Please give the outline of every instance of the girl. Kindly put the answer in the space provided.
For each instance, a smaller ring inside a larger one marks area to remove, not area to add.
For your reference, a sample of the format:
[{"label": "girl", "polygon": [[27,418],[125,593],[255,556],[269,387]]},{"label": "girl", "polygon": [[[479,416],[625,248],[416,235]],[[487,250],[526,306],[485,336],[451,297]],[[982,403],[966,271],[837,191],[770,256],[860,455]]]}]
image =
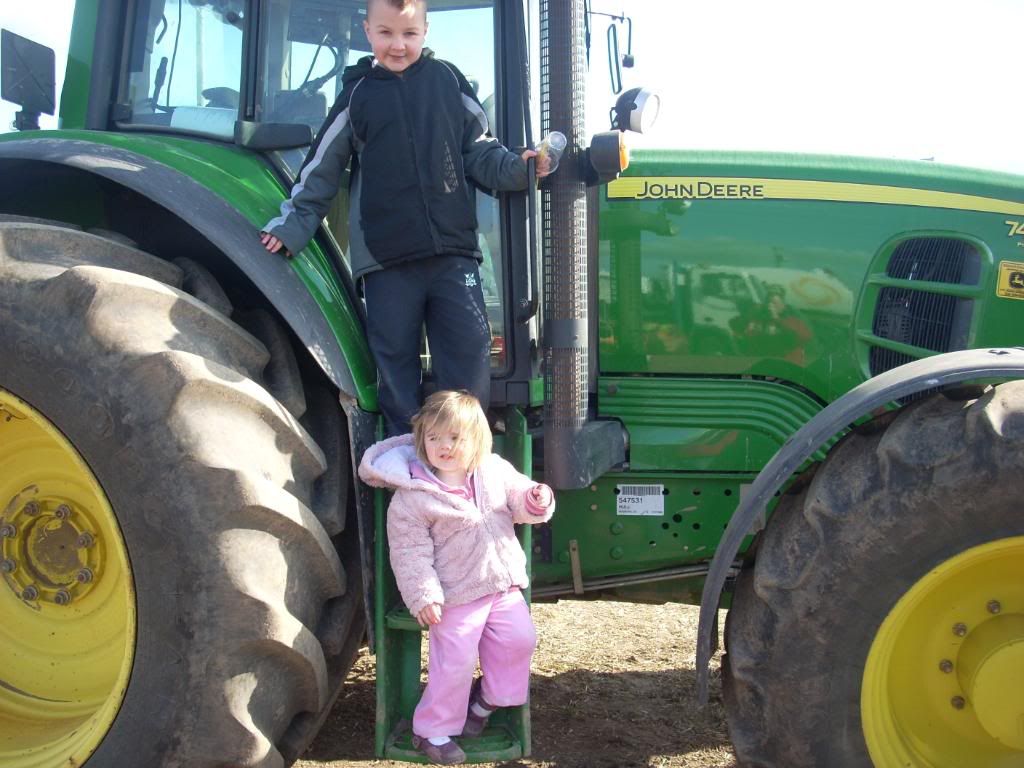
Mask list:
[{"label": "girl", "polygon": [[[513,524],[547,522],[555,508],[551,488],[533,482],[491,451],[491,433],[478,400],[466,392],[443,391],[432,394],[412,420],[413,434],[389,438],[366,450],[358,472],[367,484],[396,489],[387,514],[390,561],[403,601],[422,626],[429,627],[428,683],[413,717],[413,744],[436,764],[464,763],[465,754],[450,736],[481,734],[489,716],[497,707],[522,705],[527,701],[530,662],[537,638],[521,589],[528,586],[525,555],[514,534]],[[473,681],[478,656],[483,677]]]}]

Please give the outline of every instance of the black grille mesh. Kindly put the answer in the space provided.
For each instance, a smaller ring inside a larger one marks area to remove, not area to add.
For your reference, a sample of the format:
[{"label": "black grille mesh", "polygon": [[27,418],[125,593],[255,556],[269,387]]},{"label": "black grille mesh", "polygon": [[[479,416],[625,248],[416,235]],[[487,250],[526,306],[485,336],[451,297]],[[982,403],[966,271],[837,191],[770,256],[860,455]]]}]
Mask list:
[{"label": "black grille mesh", "polygon": [[[583,44],[584,7],[580,0],[544,0],[540,3],[541,61],[541,133],[558,129],[567,135],[568,143],[559,172],[552,177],[542,197],[543,229],[544,321],[549,326],[558,321],[586,320],[588,313],[586,235],[587,212],[585,183],[575,170],[578,154],[584,143],[585,50]],[[588,340],[584,334],[571,345],[563,339],[554,343],[545,336],[545,440],[560,444],[586,424],[588,396]],[[559,429],[569,430],[563,436]]]},{"label": "black grille mesh", "polygon": [[885,371],[913,361],[917,358],[906,354],[878,347],[872,347],[870,351],[870,366],[873,376]]},{"label": "black grille mesh", "polygon": [[979,276],[980,257],[976,248],[968,242],[951,238],[928,237],[910,239],[900,244],[892,254],[886,272],[888,276],[899,279],[958,284],[977,284]]},{"label": "black grille mesh", "polygon": [[952,332],[952,323],[959,299],[955,297],[901,288],[886,287],[880,291],[872,332],[879,337],[939,352],[949,351]]},{"label": "black grille mesh", "polygon": [[[912,286],[887,286],[880,289],[873,319],[872,332],[874,336],[938,353],[966,348],[973,305],[973,300],[934,292],[918,290]],[[980,277],[980,252],[970,243],[952,238],[938,237],[913,238],[900,244],[893,252],[886,269],[886,276],[904,281],[976,285]],[[870,371],[873,376],[916,359],[912,355],[872,346],[869,356]],[[920,393],[908,399],[915,399],[928,393]]]}]

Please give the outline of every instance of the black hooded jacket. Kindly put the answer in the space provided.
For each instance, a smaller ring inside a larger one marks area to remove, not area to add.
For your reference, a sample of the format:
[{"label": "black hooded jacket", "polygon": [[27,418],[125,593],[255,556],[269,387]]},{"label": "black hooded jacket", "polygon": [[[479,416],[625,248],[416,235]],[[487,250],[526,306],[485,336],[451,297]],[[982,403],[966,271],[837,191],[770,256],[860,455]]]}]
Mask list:
[{"label": "black hooded jacket", "polygon": [[477,242],[474,189],[467,179],[488,190],[522,190],[528,185],[526,163],[490,136],[485,113],[465,77],[452,65],[437,58],[426,48],[419,59],[398,76],[366,57],[344,71],[343,88],[307,156],[288,200],[282,204],[281,215],[263,229],[279,238],[293,254],[307,245],[336,194],[342,173],[351,159],[349,227],[350,256],[355,277],[404,261],[449,253],[481,258]]}]

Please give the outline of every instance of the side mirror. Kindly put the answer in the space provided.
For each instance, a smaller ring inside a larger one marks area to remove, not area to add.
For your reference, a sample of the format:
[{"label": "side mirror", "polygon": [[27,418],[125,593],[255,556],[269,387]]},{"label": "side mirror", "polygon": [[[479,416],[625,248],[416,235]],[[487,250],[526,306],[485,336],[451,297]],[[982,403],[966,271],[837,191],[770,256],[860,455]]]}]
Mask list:
[{"label": "side mirror", "polygon": [[614,24],[610,24],[607,33],[607,41],[609,72],[613,94],[619,94],[622,89],[622,78],[619,53],[617,28]]},{"label": "side mirror", "polygon": [[21,106],[23,110],[16,114],[15,126],[18,131],[39,129],[38,119],[40,114],[54,115],[55,109],[55,54],[52,49],[4,29],[0,33],[0,98]]},{"label": "side mirror", "polygon": [[613,109],[613,115],[612,128],[622,131],[631,130],[640,133],[648,132],[656,120],[660,109],[660,97],[651,90],[644,88],[633,88],[626,91],[619,96]]},{"label": "side mirror", "polygon": [[235,122],[234,137],[234,143],[244,148],[259,151],[267,151],[307,146],[313,143],[313,132],[311,127],[305,124],[283,123],[260,123],[240,120]]},{"label": "side mirror", "polygon": [[[591,15],[598,15],[607,16],[612,19],[607,31],[607,44],[609,72],[613,94],[619,94],[622,89],[622,67],[631,68],[635,66],[635,59],[632,53],[632,19],[623,14],[618,16],[601,12],[587,11],[587,19]],[[626,53],[620,56],[619,49],[617,23],[626,23],[628,36]],[[589,64],[589,28],[588,26],[587,39],[588,61]]]}]

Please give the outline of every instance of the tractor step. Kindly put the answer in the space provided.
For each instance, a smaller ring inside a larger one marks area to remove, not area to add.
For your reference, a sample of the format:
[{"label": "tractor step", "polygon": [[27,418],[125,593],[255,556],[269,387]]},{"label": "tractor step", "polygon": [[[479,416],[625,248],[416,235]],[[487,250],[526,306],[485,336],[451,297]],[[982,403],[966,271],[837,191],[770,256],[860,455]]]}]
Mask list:
[{"label": "tractor step", "polygon": [[403,605],[398,605],[387,612],[385,619],[385,624],[386,628],[391,629],[418,632],[424,631],[423,629]]},{"label": "tractor step", "polygon": [[[468,764],[493,762],[517,759],[523,756],[521,742],[515,733],[507,726],[490,726],[477,738],[456,738],[457,741],[466,754]],[[407,720],[388,740],[384,755],[387,759],[417,763],[428,763],[427,757],[413,748],[411,726]]]}]

